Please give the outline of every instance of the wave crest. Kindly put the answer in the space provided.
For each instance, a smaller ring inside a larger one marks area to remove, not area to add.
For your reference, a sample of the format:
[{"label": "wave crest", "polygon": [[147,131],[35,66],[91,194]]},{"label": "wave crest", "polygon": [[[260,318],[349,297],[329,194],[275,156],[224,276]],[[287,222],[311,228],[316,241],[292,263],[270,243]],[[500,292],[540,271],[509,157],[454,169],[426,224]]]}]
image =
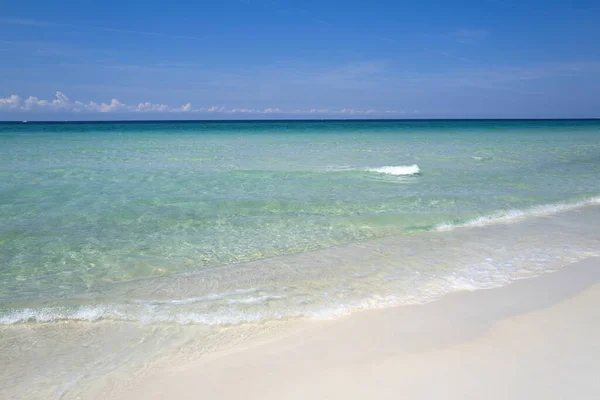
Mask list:
[{"label": "wave crest", "polygon": [[420,173],[420,167],[416,164],[411,165],[403,166],[385,166],[377,168],[371,168],[367,169],[367,171],[385,174],[392,175],[414,175]]},{"label": "wave crest", "polygon": [[538,216],[551,215],[560,212],[574,210],[589,205],[596,204],[600,204],[600,197],[594,197],[575,203],[561,203],[541,205],[524,210],[514,209],[506,210],[485,216],[478,217],[474,219],[462,222],[450,222],[437,225],[433,230],[440,231],[445,231],[452,230],[456,228],[467,227],[473,227],[482,226],[499,223],[507,223],[531,216]]}]

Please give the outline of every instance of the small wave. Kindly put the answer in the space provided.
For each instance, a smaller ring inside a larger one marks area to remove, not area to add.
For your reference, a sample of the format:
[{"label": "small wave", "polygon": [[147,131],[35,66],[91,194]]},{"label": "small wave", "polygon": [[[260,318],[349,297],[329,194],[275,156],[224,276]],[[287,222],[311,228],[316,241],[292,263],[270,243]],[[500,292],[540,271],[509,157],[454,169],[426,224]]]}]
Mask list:
[{"label": "small wave", "polygon": [[[301,313],[287,315],[269,310],[254,312],[233,308],[225,310],[210,309],[216,306],[233,305],[264,305],[271,301],[285,299],[284,296],[274,295],[244,296],[258,291],[257,288],[235,290],[198,297],[184,299],[162,300],[135,300],[128,304],[116,304],[106,303],[91,305],[69,306],[54,306],[37,308],[9,309],[0,312],[0,325],[10,325],[31,322],[43,323],[61,321],[79,321],[94,322],[102,320],[129,321],[135,321],[145,323],[161,323],[168,322],[182,324],[228,325],[249,322],[256,322],[266,319],[281,319],[287,317],[303,316]],[[192,306],[196,303],[204,303],[204,310],[181,310],[180,306]]]},{"label": "small wave", "polygon": [[45,307],[37,309],[31,308],[27,308],[20,310],[14,310],[4,315],[0,316],[0,325],[9,325],[27,322],[51,322],[63,320],[86,321],[91,322],[104,319],[129,320],[128,315],[123,310],[105,305],[94,305],[96,306],[66,307]]},{"label": "small wave", "polygon": [[[38,308],[28,308],[20,310],[10,310],[4,315],[0,317],[0,325],[10,325],[26,323],[48,323],[62,321],[96,322],[103,320],[130,322],[138,322],[143,324],[174,323],[183,325],[192,324],[199,324],[213,326],[233,325],[245,323],[254,323],[269,320],[280,320],[288,318],[307,317],[312,317],[312,313],[305,310],[284,310],[278,311],[269,309],[249,311],[236,309],[223,310],[215,312],[178,311],[166,308],[150,307],[139,309],[133,309],[122,305],[110,304],[101,304],[88,306],[68,307],[61,306]],[[254,304],[275,298],[274,296],[268,299],[260,299],[228,303]]]},{"label": "small wave", "polygon": [[561,203],[541,205],[523,210],[516,209],[506,210],[489,215],[480,217],[463,222],[455,222],[443,223],[435,226],[434,230],[439,231],[447,231],[462,227],[473,227],[482,226],[499,223],[508,223],[516,221],[528,216],[541,216],[554,214],[560,212],[572,210],[594,204],[600,204],[600,197],[594,197],[579,202],[571,203]]},{"label": "small wave", "polygon": [[148,305],[159,305],[163,304],[172,305],[181,305],[190,304],[208,301],[218,300],[234,296],[248,294],[256,292],[260,290],[256,288],[248,288],[246,289],[237,289],[229,291],[218,293],[214,293],[203,296],[182,299],[162,300],[135,300],[136,303]]},{"label": "small wave", "polygon": [[366,171],[392,175],[414,175],[420,173],[420,169],[418,165],[414,164],[413,165],[401,166],[385,166],[377,168],[370,168]]}]

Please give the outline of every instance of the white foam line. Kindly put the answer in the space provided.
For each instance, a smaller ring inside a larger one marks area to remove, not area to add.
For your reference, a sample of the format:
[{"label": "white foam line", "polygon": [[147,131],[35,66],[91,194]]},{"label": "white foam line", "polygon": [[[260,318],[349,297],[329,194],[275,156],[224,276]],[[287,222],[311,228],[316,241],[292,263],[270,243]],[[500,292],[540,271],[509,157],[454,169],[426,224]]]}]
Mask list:
[{"label": "white foam line", "polygon": [[369,168],[365,170],[372,172],[380,173],[390,175],[397,175],[395,176],[404,175],[414,175],[420,173],[420,169],[418,165],[414,164],[413,165],[401,166],[386,166],[375,168]]},{"label": "white foam line", "polygon": [[111,305],[98,305],[96,306],[84,306],[75,308],[59,307],[48,307],[37,309],[30,309],[14,310],[8,314],[0,317],[0,325],[10,325],[35,322],[40,323],[46,323],[60,321],[79,321],[94,322],[102,320],[110,320],[140,322],[145,324],[160,323],[219,325],[233,325],[242,323],[257,322],[272,319],[281,319],[293,317],[309,316],[301,310],[284,314],[270,310],[255,312],[248,312],[237,310],[220,313],[176,312],[169,310],[146,309],[128,312],[119,306]]},{"label": "white foam line", "polygon": [[533,216],[543,216],[576,209],[589,205],[600,204],[600,197],[594,197],[575,203],[561,203],[542,205],[523,210],[507,210],[489,215],[480,217],[461,223],[445,223],[437,225],[434,229],[437,231],[447,231],[462,227],[474,227],[500,223],[507,223],[514,222],[523,218]]}]

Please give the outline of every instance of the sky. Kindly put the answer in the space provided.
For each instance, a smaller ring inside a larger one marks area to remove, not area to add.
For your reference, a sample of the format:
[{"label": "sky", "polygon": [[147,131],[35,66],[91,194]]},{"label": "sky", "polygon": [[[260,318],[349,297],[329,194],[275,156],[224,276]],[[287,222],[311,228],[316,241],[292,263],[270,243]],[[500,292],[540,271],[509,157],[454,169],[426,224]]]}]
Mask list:
[{"label": "sky", "polygon": [[63,0],[53,1],[0,1],[0,120],[226,119],[337,118],[600,118],[600,1],[529,1],[503,0],[406,2],[401,0],[343,1],[234,0],[183,2],[112,0],[97,2]]}]

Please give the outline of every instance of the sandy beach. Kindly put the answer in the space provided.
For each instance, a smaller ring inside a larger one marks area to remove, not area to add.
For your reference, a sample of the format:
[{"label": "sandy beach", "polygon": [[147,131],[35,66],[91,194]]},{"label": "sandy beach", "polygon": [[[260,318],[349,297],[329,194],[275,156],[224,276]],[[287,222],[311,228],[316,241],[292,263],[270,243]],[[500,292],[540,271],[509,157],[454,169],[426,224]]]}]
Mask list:
[{"label": "sandy beach", "polygon": [[368,311],[333,321],[309,321],[289,332],[181,364],[147,370],[133,381],[98,388],[89,398],[134,399],[307,399],[361,399],[368,398],[395,399],[405,397],[413,399],[445,398],[450,399],[532,399],[596,399],[600,397],[599,369],[600,349],[597,339],[600,335],[600,260],[595,257],[572,264],[557,272],[532,279],[518,281],[502,288],[455,293],[429,304]]}]

